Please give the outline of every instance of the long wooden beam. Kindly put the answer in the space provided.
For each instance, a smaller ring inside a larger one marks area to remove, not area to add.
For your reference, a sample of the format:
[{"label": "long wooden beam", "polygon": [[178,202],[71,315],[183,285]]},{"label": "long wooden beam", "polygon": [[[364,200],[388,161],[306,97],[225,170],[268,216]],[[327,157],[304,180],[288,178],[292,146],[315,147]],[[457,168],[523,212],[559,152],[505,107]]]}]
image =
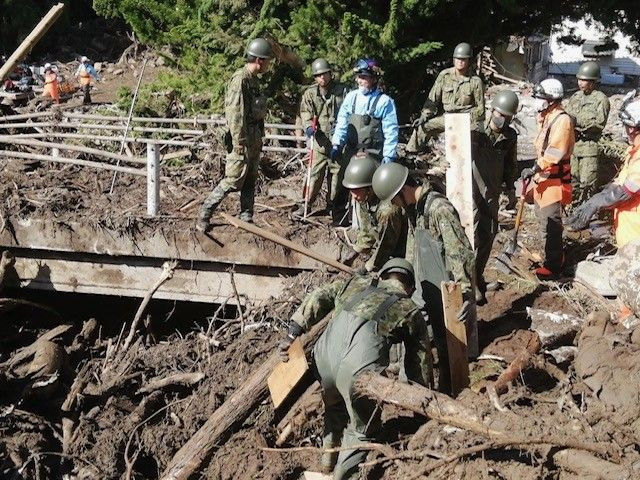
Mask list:
[{"label": "long wooden beam", "polygon": [[5,150],[0,150],[0,157],[34,160],[47,161],[57,163],[63,163],[76,165],[98,169],[115,171],[140,176],[146,176],[147,174],[145,169],[118,166],[96,162],[52,156]]},{"label": "long wooden beam", "polygon": [[30,52],[37,43],[47,32],[61,14],[65,6],[62,2],[52,6],[49,11],[28,35],[0,69],[0,81],[4,80],[13,70],[18,63]]}]

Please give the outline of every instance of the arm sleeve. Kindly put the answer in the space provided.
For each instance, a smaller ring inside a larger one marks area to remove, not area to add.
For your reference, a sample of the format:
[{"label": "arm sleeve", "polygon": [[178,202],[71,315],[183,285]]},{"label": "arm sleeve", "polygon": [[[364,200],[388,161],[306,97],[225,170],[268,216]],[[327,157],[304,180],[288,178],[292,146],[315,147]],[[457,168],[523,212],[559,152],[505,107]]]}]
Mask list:
[{"label": "arm sleeve", "polygon": [[357,213],[360,224],[357,233],[357,238],[353,248],[357,253],[368,252],[376,245],[377,237],[372,221],[371,212],[368,205],[365,203],[357,202]]},{"label": "arm sleeve", "polygon": [[428,99],[439,111],[442,104],[442,90],[443,84],[444,72],[440,72],[433,85],[429,93]]},{"label": "arm sleeve", "polygon": [[563,159],[572,153],[574,142],[574,131],[571,119],[568,115],[561,114],[561,117],[556,119],[554,123],[551,127],[548,144],[538,162],[539,166],[544,170],[559,163]]},{"label": "arm sleeve", "polygon": [[603,97],[598,109],[597,108],[596,116],[594,120],[591,124],[587,126],[586,130],[593,134],[600,135],[604,129],[606,125],[610,110],[610,103],[608,97]]},{"label": "arm sleeve", "polygon": [[225,97],[225,116],[227,123],[227,127],[230,132],[233,146],[246,146],[246,136],[244,108],[244,101],[242,79],[240,76],[233,77],[228,85]]},{"label": "arm sleeve", "polygon": [[302,125],[304,129],[312,125],[313,119],[313,108],[311,103],[311,99],[310,90],[306,90],[302,96],[300,107],[300,114]]},{"label": "arm sleeve", "polygon": [[473,92],[475,101],[475,107],[472,112],[472,120],[475,120],[477,122],[484,120],[485,116],[485,107],[484,90],[484,86],[482,81],[479,77],[475,77]]},{"label": "arm sleeve", "polygon": [[92,65],[89,65],[87,69],[88,73],[94,78],[97,80],[101,80],[101,78],[100,76]]},{"label": "arm sleeve", "polygon": [[339,280],[319,287],[306,296],[300,306],[294,313],[291,320],[299,325],[306,332],[323,318],[334,308],[336,299],[341,291],[344,289],[348,282],[344,280]]},{"label": "arm sleeve", "polygon": [[432,387],[432,368],[431,349],[430,342],[427,330],[426,322],[420,313],[416,310],[410,318],[407,324],[404,342],[406,351],[405,360],[405,371],[408,379],[427,387]]},{"label": "arm sleeve", "polygon": [[475,263],[474,254],[469,241],[459,219],[458,215],[453,206],[440,204],[439,208],[432,209],[433,211],[430,216],[430,222],[437,222],[437,230],[439,231],[444,247],[447,268],[451,271],[454,281],[460,283],[463,294],[468,293],[472,291],[472,280],[475,267]]},{"label": "arm sleeve", "polygon": [[367,267],[372,266],[371,270],[378,271],[388,259],[392,257],[402,236],[403,230],[403,223],[406,221],[402,213],[401,208],[387,202],[383,202],[383,204],[379,206],[377,223],[379,230],[379,243],[371,258],[367,263]]},{"label": "arm sleeve", "polygon": [[394,101],[390,97],[385,105],[382,114],[382,128],[384,137],[383,156],[386,158],[395,159],[396,155],[396,150],[398,142],[398,125],[397,114]]},{"label": "arm sleeve", "polygon": [[343,145],[346,139],[350,108],[352,110],[356,97],[356,91],[348,93],[341,105],[337,117],[336,124],[334,133],[332,137],[332,145]]}]

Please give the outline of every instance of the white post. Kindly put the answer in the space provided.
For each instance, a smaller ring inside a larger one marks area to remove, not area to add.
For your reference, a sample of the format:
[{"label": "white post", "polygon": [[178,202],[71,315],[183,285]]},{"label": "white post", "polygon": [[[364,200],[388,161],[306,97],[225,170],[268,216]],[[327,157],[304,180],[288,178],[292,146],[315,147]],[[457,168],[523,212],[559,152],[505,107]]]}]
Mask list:
[{"label": "white post", "polygon": [[147,143],[147,214],[150,216],[157,216],[158,210],[160,185],[159,178],[159,150],[157,144],[153,143]]}]

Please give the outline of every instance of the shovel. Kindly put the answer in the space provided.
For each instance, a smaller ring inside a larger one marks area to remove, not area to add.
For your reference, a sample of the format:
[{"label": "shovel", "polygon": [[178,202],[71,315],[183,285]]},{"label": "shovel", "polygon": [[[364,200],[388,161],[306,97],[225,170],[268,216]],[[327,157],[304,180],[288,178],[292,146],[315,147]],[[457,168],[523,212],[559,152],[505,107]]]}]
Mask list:
[{"label": "shovel", "polygon": [[510,242],[505,245],[502,252],[496,259],[496,268],[501,272],[509,274],[512,273],[519,273],[517,268],[513,264],[512,259],[518,249],[518,245],[517,240],[520,226],[522,222],[522,218],[524,209],[525,199],[530,180],[524,180],[520,197],[518,202],[513,235]]}]

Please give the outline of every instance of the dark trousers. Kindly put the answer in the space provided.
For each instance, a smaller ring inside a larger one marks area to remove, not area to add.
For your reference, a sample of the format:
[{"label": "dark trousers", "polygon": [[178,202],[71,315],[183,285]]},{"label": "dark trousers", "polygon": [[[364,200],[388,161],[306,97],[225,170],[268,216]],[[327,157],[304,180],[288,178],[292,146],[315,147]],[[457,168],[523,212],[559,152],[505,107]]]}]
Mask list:
[{"label": "dark trousers", "polygon": [[540,226],[541,233],[544,246],[544,266],[554,272],[559,272],[562,267],[564,259],[563,246],[563,225],[562,221],[563,213],[561,202],[557,202],[544,207],[540,207],[536,204],[535,210]]},{"label": "dark trousers", "polygon": [[92,102],[90,93],[91,87],[90,83],[82,87],[84,94],[83,104],[91,104]]}]

